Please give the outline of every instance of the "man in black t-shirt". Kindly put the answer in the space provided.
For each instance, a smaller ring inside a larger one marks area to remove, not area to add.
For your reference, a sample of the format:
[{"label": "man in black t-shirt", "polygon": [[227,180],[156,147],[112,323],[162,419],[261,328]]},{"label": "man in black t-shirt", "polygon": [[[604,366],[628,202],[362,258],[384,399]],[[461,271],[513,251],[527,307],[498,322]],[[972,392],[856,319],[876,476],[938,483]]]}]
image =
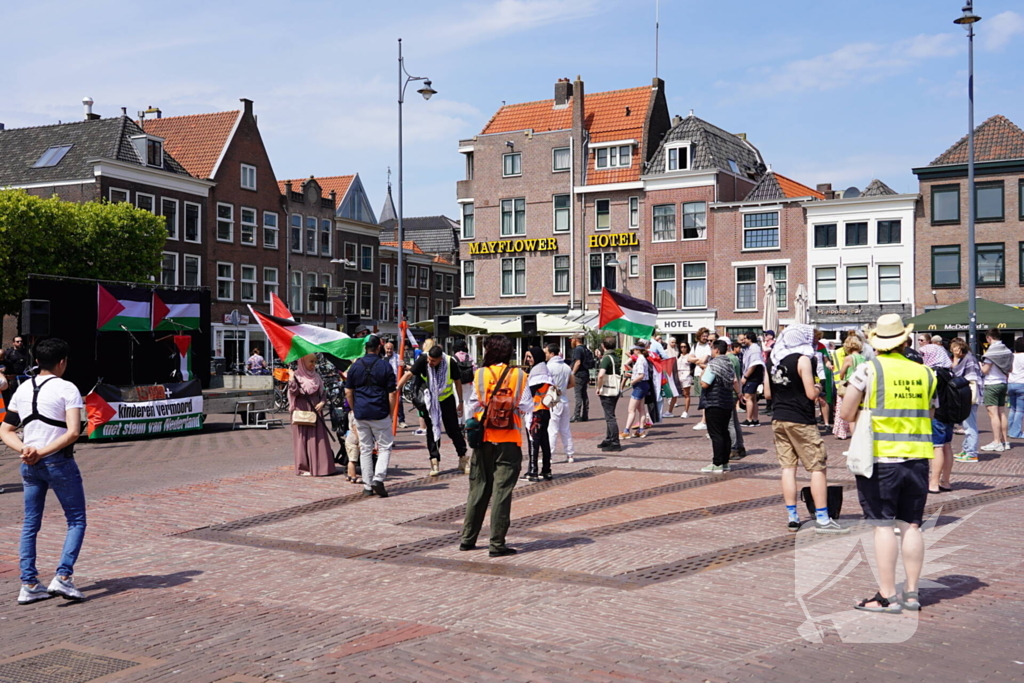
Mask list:
[{"label": "man in black t-shirt", "polygon": [[593,355],[585,344],[585,335],[581,333],[575,335],[571,341],[573,349],[570,363],[575,380],[575,401],[573,415],[569,422],[584,422],[589,420],[589,398],[588,391],[590,375],[590,370],[593,364]]}]

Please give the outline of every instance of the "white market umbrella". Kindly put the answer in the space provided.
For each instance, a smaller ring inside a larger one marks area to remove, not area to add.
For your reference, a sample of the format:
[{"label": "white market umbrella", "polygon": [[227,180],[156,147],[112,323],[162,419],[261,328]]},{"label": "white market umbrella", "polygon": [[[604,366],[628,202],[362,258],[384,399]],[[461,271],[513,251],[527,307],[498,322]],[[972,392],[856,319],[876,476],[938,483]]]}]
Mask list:
[{"label": "white market umbrella", "polygon": [[771,330],[777,333],[779,325],[779,319],[776,293],[778,289],[773,275],[768,272],[764,285],[763,314],[762,329],[766,331]]},{"label": "white market umbrella", "polygon": [[809,295],[804,284],[800,283],[796,292],[795,299],[795,322],[799,324],[807,324],[809,319]]},{"label": "white market umbrella", "polygon": [[[466,335],[475,334],[486,331],[493,322],[479,316],[472,314],[464,313],[450,316],[449,323],[450,332],[454,334]],[[434,320],[428,320],[417,323],[418,326],[431,333],[434,331]]]}]

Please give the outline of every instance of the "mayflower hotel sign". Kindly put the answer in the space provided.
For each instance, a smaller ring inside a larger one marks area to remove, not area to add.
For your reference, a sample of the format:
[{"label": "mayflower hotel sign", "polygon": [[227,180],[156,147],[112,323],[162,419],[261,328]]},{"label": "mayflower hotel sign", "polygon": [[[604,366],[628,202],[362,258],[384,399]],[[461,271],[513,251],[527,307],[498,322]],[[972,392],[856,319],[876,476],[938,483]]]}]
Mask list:
[{"label": "mayflower hotel sign", "polygon": [[469,242],[469,255],[497,254],[527,252],[557,251],[557,238],[543,238],[539,239],[523,239],[481,242]]}]

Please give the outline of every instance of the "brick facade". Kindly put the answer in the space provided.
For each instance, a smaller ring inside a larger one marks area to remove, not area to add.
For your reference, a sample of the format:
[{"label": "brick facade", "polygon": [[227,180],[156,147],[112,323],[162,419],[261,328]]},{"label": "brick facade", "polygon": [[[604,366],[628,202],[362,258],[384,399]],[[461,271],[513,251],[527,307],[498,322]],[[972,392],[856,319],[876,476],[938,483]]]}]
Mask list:
[{"label": "brick facade", "polygon": [[287,267],[287,284],[283,282],[280,294],[293,314],[314,323],[323,323],[325,312],[328,326],[335,326],[334,314],[341,309],[333,303],[310,302],[309,287],[341,287],[336,277],[337,265],[330,262],[340,253],[334,222],[336,200],[333,194],[324,197],[321,186],[313,177],[299,184],[285,180],[282,196],[283,212],[282,248],[286,251]]}]

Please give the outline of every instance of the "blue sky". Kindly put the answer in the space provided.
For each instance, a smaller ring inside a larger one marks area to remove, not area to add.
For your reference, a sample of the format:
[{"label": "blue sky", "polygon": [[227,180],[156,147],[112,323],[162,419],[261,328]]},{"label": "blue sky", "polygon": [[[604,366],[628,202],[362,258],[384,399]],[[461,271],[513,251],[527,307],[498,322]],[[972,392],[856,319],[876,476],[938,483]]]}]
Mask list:
[{"label": "blue sky", "polygon": [[[112,115],[158,105],[167,116],[235,109],[241,96],[251,98],[278,178],[359,172],[378,212],[384,198],[387,167],[396,167],[396,38],[403,37],[409,71],[431,77],[439,94],[427,103],[410,90],[406,106],[406,215],[456,214],[455,183],[464,172],[456,142],[477,133],[502,101],[517,102],[550,98],[556,78],[582,76],[589,92],[647,85],[654,74],[654,0],[517,0],[352,2],[348,1],[180,0],[173,2],[93,0],[89,2],[37,0],[4,9],[5,36],[0,45],[0,121],[13,128],[81,118],[81,97],[93,96],[97,113]],[[854,3],[785,0],[699,3],[688,0],[661,0],[661,75],[673,115],[689,111],[732,132],[745,132],[775,170],[808,184],[831,182],[838,189],[880,178],[900,192],[917,190],[910,168],[930,162],[966,132],[966,37],[952,21],[960,12],[960,0],[870,0]],[[1001,113],[1023,127],[1024,5],[1018,0],[979,0],[976,48],[976,121]]]}]

